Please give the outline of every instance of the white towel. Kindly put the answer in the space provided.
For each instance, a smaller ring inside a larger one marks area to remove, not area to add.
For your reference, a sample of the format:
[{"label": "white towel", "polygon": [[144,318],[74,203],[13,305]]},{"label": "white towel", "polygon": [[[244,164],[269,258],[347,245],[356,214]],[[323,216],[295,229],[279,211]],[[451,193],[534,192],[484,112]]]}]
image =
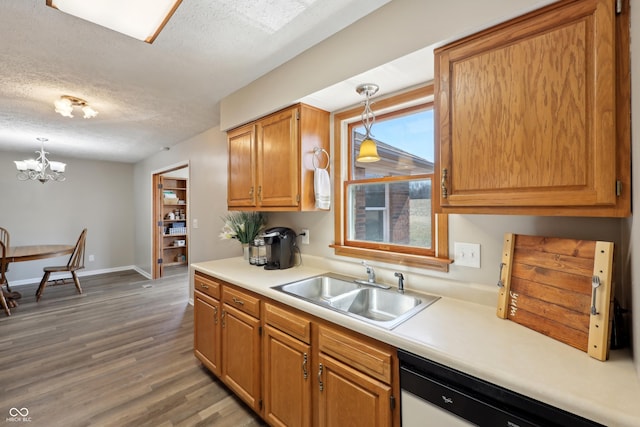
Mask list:
[{"label": "white towel", "polygon": [[315,168],[314,173],[314,180],[315,202],[316,208],[326,210],[330,209],[331,191],[331,187],[329,174],[326,169],[319,168]]}]

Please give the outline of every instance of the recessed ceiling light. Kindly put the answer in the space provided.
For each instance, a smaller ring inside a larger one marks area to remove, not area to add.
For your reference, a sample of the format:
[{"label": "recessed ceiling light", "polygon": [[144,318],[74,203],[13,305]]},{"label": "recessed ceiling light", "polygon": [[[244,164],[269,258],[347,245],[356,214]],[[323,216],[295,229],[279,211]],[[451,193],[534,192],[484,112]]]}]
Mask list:
[{"label": "recessed ceiling light", "polygon": [[46,0],[46,5],[66,13],[149,43],[153,42],[183,0],[94,0],[90,1],[82,0]]}]

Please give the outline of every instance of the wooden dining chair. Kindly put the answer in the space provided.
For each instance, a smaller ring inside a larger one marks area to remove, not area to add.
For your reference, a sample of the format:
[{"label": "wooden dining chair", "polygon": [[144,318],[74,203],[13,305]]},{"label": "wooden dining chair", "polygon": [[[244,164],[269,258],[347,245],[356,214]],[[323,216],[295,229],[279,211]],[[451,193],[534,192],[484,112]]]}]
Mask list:
[{"label": "wooden dining chair", "polygon": [[10,291],[8,281],[6,278],[6,273],[8,265],[7,259],[8,255],[9,247],[9,242],[10,238],[9,233],[6,229],[0,227],[0,296],[0,304],[4,310],[6,315],[9,316],[11,315],[10,309],[2,288],[3,285],[6,285],[8,291]]},{"label": "wooden dining chair", "polygon": [[[36,293],[36,300],[39,301],[49,280],[51,273],[56,272],[70,272],[79,294],[82,294],[82,291],[79,280],[77,276],[76,271],[84,268],[85,248],[87,229],[85,228],[82,232],[71,255],[67,264],[62,266],[51,266],[43,268],[44,274]],[[61,283],[65,283],[64,278]]]}]

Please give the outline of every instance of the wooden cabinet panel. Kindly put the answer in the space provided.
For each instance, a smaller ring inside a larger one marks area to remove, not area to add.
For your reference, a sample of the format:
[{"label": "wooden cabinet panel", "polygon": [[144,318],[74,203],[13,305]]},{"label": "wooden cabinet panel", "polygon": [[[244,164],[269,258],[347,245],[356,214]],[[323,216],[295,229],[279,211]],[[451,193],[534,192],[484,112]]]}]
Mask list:
[{"label": "wooden cabinet panel", "polygon": [[368,343],[363,339],[355,338],[328,327],[320,327],[318,334],[318,347],[319,351],[326,353],[375,378],[390,383],[392,375],[392,364],[393,354],[389,351],[378,347]]},{"label": "wooden cabinet panel", "polygon": [[220,302],[198,291],[194,292],[194,352],[197,358],[213,373],[219,376],[221,373],[220,356],[221,358],[220,319]]},{"label": "wooden cabinet panel", "polygon": [[260,339],[260,320],[248,315],[224,303],[222,309],[222,373],[221,378],[229,388],[233,390],[236,394],[258,413],[260,413],[260,391],[261,383],[260,378],[261,374],[260,363],[261,352]]},{"label": "wooden cabinet panel", "polygon": [[313,180],[313,164],[314,148],[321,148],[330,153],[329,128],[329,113],[325,111],[303,104],[297,104],[228,132],[229,158],[228,191],[228,207],[237,209],[273,211],[305,211],[316,210]]},{"label": "wooden cabinet panel", "polygon": [[275,426],[310,426],[312,413],[311,372],[311,346],[268,325],[265,326],[263,375],[264,379],[264,417],[269,424]]},{"label": "wooden cabinet panel", "polygon": [[194,288],[198,291],[208,295],[213,298],[220,299],[220,292],[221,284],[213,278],[204,275],[198,272],[195,272],[194,277]]},{"label": "wooden cabinet panel", "polygon": [[319,426],[384,427],[392,425],[391,397],[392,387],[374,379],[320,352],[318,359],[320,389],[319,396]]},{"label": "wooden cabinet panel", "polygon": [[241,291],[235,288],[224,286],[222,294],[222,299],[224,303],[248,314],[259,319],[260,315],[260,301],[258,298]]},{"label": "wooden cabinet panel", "polygon": [[228,138],[228,205],[238,207],[249,207],[256,206],[256,181],[257,177],[256,172],[255,145],[255,126],[251,124],[233,130],[228,132],[227,136]]},{"label": "wooden cabinet panel", "polygon": [[286,206],[297,207],[299,199],[299,171],[298,122],[297,117],[299,109],[295,108],[271,116],[257,123],[257,132],[259,167],[258,171],[259,175],[258,200],[261,206]]},{"label": "wooden cabinet panel", "polygon": [[293,313],[289,310],[283,309],[275,305],[269,303],[265,303],[264,316],[265,323],[266,323],[284,332],[289,335],[302,341],[308,344],[311,342],[311,321],[304,317]]},{"label": "wooden cabinet panel", "polygon": [[616,20],[614,0],[587,0],[576,2],[561,2],[436,50],[436,170],[441,185],[434,189],[434,197],[439,204],[438,211],[446,213],[481,213],[485,212],[624,216],[629,214],[629,199],[617,195],[618,181],[629,187],[629,161],[619,161],[618,152],[621,145],[630,144],[623,132],[619,132],[616,114],[624,113],[616,94],[617,86],[616,69],[621,60],[616,53]]}]

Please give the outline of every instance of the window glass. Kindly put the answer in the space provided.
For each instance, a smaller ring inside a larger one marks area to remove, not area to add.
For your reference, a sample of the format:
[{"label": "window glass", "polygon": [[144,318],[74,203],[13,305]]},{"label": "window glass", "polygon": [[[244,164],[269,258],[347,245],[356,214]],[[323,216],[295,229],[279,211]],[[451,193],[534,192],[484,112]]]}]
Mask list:
[{"label": "window glass", "polygon": [[371,130],[371,137],[375,140],[381,160],[373,163],[361,163],[356,161],[365,132],[364,127],[358,122],[351,127],[351,163],[352,179],[373,178],[377,177],[428,174],[433,173],[434,159],[434,130],[433,109],[424,107],[416,111],[412,110],[398,113],[392,113],[376,118]]},{"label": "window glass", "polygon": [[335,149],[345,156],[345,168],[334,169],[335,185],[335,239],[332,245],[337,255],[415,266],[446,272],[451,261],[448,257],[448,218],[446,214],[435,214],[433,210],[432,191],[434,167],[435,153],[434,149],[435,133],[433,102],[433,85],[426,85],[387,97],[373,100],[372,107],[375,117],[369,134],[376,144],[380,161],[368,163],[356,161],[365,132],[361,116],[363,108],[359,106],[335,114]]},{"label": "window glass", "polygon": [[433,248],[433,232],[431,202],[431,180],[434,166],[433,137],[433,110],[429,104],[389,113],[376,118],[370,137],[375,140],[380,161],[368,163],[355,161],[366,131],[360,122],[350,125],[351,151],[351,179],[346,185],[347,203],[346,240],[352,245],[367,245],[373,243],[413,248],[416,253],[430,253]]},{"label": "window glass", "polygon": [[373,182],[365,183],[351,182],[347,184],[348,220],[347,240],[354,242],[376,242],[394,245],[409,246],[419,249],[432,249],[431,178],[419,178],[389,182]]}]

